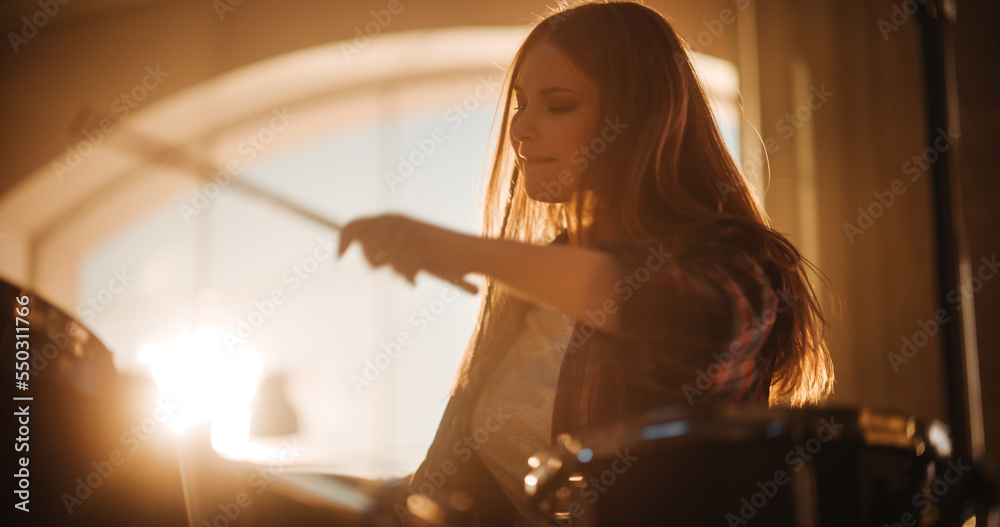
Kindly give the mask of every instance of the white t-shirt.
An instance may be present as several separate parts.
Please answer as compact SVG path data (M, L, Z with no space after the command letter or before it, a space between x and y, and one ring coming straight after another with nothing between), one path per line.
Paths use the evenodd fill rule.
M517 339L495 373L489 376L473 410L472 423L480 425L488 422L495 430L472 430L476 452L525 520L533 514L524 495L524 478L531 469L527 463L529 457L551 446L551 417L561 363L575 324L575 318L558 311L535 305L525 315L524 331ZM490 415L508 416L498 427L496 419L490 420Z

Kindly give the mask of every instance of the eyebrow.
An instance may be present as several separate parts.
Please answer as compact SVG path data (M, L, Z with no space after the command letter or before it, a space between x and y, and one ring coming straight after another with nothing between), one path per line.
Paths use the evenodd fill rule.
M581 93L577 91L567 88L555 86L556 87L551 87L540 90L540 94L545 94L557 92ZM512 88L516 91L524 91L519 85L515 84Z

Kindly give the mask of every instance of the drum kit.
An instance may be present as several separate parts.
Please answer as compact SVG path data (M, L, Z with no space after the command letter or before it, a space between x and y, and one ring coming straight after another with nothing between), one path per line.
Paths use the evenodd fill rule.
M977 482L968 462L955 457L947 429L938 421L927 422L904 414L860 408L761 409L743 406L668 408L579 437L561 436L553 449L532 458L533 471L526 477L526 491L533 499L545 525L576 526L623 525L748 525L809 526L961 525L967 496Z
M551 449L532 456L524 487L538 514L538 526L662 525L903 526L957 526L996 505L996 491L984 478L980 467L961 453L943 422L869 408L764 409L746 406L697 405L690 407L670 407L577 436L562 435ZM373 500L355 499L352 505L327 503L325 507L308 506L276 491L297 480L320 482L321 475L288 474L253 514L240 520L192 510L191 486L184 479L184 455L165 458L139 430L130 442L120 433L139 421L129 410L137 393L135 382L116 374L109 351L83 325L43 299L4 281L0 281L0 299L5 313L16 315L20 299L30 299L26 319L31 326L31 400L24 403L30 416L30 516L34 525L198 525L223 518L225 525L276 525L294 519L298 525L322 524L323 510L361 519ZM14 341L16 316L5 316L1 326L5 342ZM343 496L361 488L331 476L322 484L339 485ZM219 463L220 471L238 473L241 467ZM439 525L460 525L443 516ZM5 360L12 376L15 361Z

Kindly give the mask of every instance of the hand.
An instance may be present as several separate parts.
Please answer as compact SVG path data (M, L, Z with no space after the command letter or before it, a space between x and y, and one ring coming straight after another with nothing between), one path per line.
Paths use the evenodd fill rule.
M417 274L421 269L475 295L479 289L464 278L469 271L462 258L473 238L466 235L394 214L384 214L376 216L353 220L341 229L338 251L338 258L344 253L352 242L357 241L362 247L366 259L373 268L388 265L413 285Z

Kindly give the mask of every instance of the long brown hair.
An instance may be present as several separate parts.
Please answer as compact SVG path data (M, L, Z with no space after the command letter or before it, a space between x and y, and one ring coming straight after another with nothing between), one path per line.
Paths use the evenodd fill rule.
M593 247L602 240L617 239L640 241L660 237L707 239L736 244L758 260L781 298L794 299L781 308L761 353L771 360L771 402L795 405L817 402L833 390L833 366L821 332L827 324L808 276L814 269L784 236L770 228L769 221L724 144L703 91L692 67L688 49L665 18L646 6L631 2L600 2L564 6L537 24L526 38L508 71L496 134L496 150L485 193L484 236L538 244L548 243L572 221L581 226L582 245ZM614 140L605 142L591 169L580 173L579 192L567 203L544 203L527 198L508 136L513 81L518 75L528 48L543 39L559 48L579 68L600 86L601 116L621 125ZM477 326L456 383L456 391L475 386L487 361L510 346L529 304L487 277ZM615 177L586 177L594 172Z

